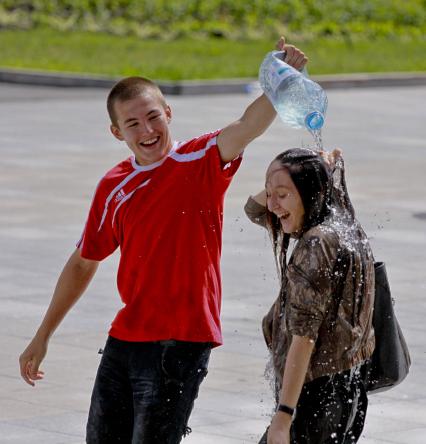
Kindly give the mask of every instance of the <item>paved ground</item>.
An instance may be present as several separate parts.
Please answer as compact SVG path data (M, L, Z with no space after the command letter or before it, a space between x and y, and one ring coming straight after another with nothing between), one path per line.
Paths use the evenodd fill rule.
M58 274L80 235L94 188L102 173L128 152L108 135L104 104L106 92L102 90L66 90L1 84L0 89L0 327L0 442L6 444L82 444L91 388L99 359L97 349L103 345L109 324L119 305L114 279L115 256L105 261L85 296L75 307L52 340L44 368L47 377L35 388L27 387L18 375L17 358L34 332L47 305ZM426 167L426 133L424 119L425 87L330 91L328 121L323 135L326 147L343 147L347 164L348 184L359 218L370 235L377 259L386 261L399 317L411 350L413 361L412 373L401 386L382 395L372 396L362 444L424 444L426 440L426 391L423 378L426 370L425 303L426 229L425 171ZM288 147L312 144L308 134L286 129L278 120L269 132L247 149L246 159L228 193L226 206L223 255L223 324L225 345L213 353L209 375L203 386L190 424L194 431L184 442L188 444L222 444L255 443L267 424L272 407L271 391L263 375L267 356L259 330L260 321L276 294L277 284L269 242L264 233L245 219L242 208L248 195L261 188L266 165L274 155ZM183 140L201 132L219 128L238 116L252 97L243 95L169 98L174 111L173 130L175 138Z

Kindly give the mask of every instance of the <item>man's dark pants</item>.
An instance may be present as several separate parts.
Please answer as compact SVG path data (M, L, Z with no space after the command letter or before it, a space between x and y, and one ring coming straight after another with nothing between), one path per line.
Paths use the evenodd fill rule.
M94 386L87 426L86 443L91 444L177 444L190 430L187 425L200 385L206 374L212 344L176 341L142 342L128 342L109 337L104 350Z

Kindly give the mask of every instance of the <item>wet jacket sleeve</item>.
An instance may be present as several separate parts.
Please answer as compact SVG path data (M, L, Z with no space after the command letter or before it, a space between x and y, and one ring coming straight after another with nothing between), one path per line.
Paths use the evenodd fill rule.
M287 297L285 305L285 309L288 329L291 334L309 338L316 341L319 330L330 308L333 297L333 270L335 265L336 249L326 237L312 235L300 240L292 259L286 270L287 277L286 290Z
M246 214L250 221L261 226L265 228L267 227L267 208L257 202L250 196L247 201L245 205L244 210Z
M265 342L268 348L271 349L272 347L272 340L273 328L274 316L276 309L276 305L279 304L279 298L278 298L271 307L267 314L262 320L262 330Z

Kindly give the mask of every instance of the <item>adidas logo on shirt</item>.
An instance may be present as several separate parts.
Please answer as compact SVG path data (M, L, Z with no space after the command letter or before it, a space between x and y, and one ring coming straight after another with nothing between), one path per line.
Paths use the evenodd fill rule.
M126 195L123 189L121 189L117 194L114 199L116 203L122 200Z

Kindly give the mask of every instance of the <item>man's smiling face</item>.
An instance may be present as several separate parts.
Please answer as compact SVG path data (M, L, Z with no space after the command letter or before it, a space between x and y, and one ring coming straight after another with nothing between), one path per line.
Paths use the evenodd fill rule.
M111 131L118 140L125 141L132 152L134 153L137 163L141 165L148 165L163 159L171 151L172 143L169 125L171 118L171 110L169 106L164 104L159 96L153 93L145 93L132 99L124 101L116 101L114 105L114 109L116 117L116 123L111 125Z

